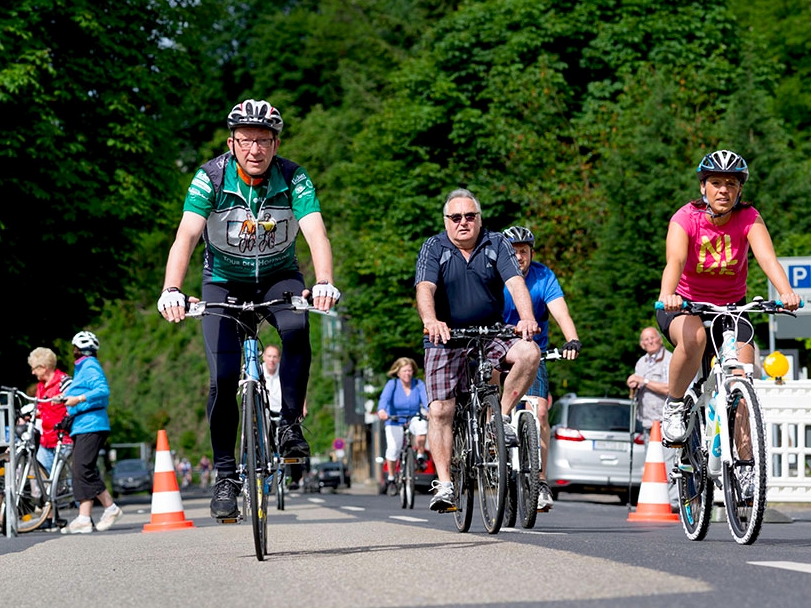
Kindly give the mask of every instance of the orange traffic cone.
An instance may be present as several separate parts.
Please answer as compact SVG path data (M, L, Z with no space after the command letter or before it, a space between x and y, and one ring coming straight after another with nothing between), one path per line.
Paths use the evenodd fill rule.
M182 503L169 445L165 430L159 430L158 434L156 451L151 512L151 522L144 525L143 532L150 532L171 530L194 527L193 522L185 519Z
M671 512L668 490L668 479L664 459L660 422L654 420L651 430L636 512L629 514L627 520L640 522L679 522L679 515Z

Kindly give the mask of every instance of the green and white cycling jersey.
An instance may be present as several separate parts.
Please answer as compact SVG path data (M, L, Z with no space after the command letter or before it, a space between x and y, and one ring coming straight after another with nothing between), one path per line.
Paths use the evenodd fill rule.
M204 275L214 282L258 282L273 275L298 269L295 253L295 245L300 219L313 212L320 212L320 204L311 180L304 167L297 167L288 187L277 159L272 162L269 178L252 187L238 175L236 161L231 157L225 157L227 163L224 169L222 187L216 188L203 168L198 169L188 189L183 209L206 218L204 265Z

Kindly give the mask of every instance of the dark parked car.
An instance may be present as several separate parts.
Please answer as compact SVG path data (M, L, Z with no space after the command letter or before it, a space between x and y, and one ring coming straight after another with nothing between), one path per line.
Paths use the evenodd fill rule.
M633 446L632 503L636 502L641 481L645 458L644 442L641 423L636 420L632 444L629 429L632 401L627 399L581 397L570 392L555 402L549 412L551 435L548 459L547 477L554 499L560 491L580 493L609 493L617 495L623 503L628 497L630 446Z
M330 462L321 463L317 465L312 479L309 486L314 489L315 484L313 482L317 481L317 486L318 490L325 488L335 490L342 487L351 488L351 480L350 473L346 465L342 462Z
M123 494L129 494L146 491L151 493L153 489L153 481L151 469L146 462L140 459L126 459L117 462L113 468L112 475L113 497Z

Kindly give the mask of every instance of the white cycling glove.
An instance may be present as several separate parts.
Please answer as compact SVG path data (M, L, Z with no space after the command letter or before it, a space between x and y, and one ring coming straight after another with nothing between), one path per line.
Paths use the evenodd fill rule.
M326 282L320 282L312 287L312 298L323 297L333 298L336 302L341 298L341 292L337 288L330 283Z
M158 312L162 312L168 308L177 306L186 308L186 296L181 291L176 288L168 288L162 292L157 304Z

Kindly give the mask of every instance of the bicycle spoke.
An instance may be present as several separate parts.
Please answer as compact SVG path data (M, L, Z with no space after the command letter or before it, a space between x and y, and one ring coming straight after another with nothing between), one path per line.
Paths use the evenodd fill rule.
M729 438L732 455L732 464L725 463L723 469L723 484L728 526L734 539L740 544L752 544L758 537L762 523L766 500L766 470L764 433L759 402L754 390L746 380L732 380L729 395Z
M453 441L451 461L450 465L451 471L451 478L454 488L454 501L456 509L453 513L456 526L459 532L467 532L472 522L472 516L474 497L474 493L469 464L468 439L468 419L457 412L453 427Z
M703 447L703 433L704 423L701 412L691 414L696 417L692 430L681 452L679 463L679 477L677 483L679 494L679 505L683 529L688 539L699 541L705 538L711 519L714 486L707 474L707 456ZM689 410L692 411L692 398L688 395L685 400Z
M504 432L499 402L495 394L488 393L483 395L478 414L479 434L479 455L480 461L477 465L478 471L480 509L485 527L490 534L495 534L501 529L505 508L508 480L506 460L506 450Z

